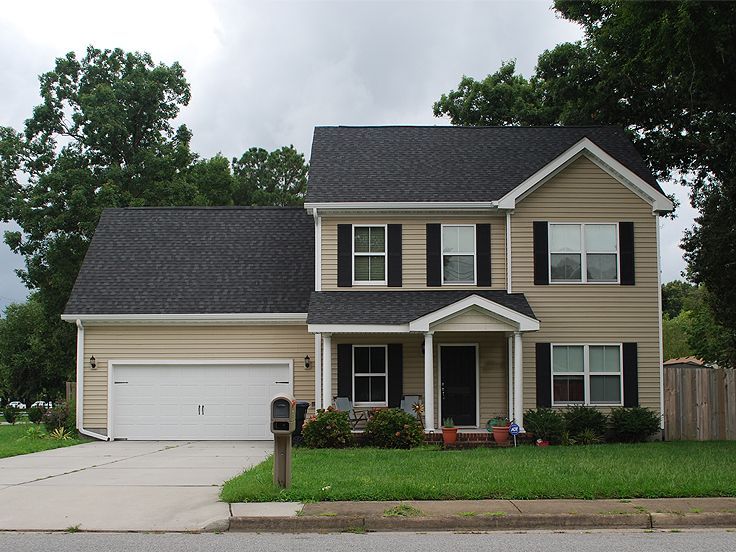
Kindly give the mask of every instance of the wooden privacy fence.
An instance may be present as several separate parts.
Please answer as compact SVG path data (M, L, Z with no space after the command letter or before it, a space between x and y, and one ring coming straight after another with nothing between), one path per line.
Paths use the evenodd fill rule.
M697 367L674 367L664 366L664 420L666 440L736 440L736 370L732 369Z
M76 382L66 382L65 399L68 404L72 400L76 400Z

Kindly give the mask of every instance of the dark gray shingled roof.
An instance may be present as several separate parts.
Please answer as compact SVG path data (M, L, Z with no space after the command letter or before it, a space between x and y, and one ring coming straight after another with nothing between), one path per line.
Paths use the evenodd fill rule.
M306 313L310 294L314 287L314 221L302 208L256 207L184 208L144 208L108 209L103 213L65 310L65 314Z
M384 292L378 291L351 291L313 292L310 298L308 320L308 324L378 324L395 325L404 324L472 295L477 295L503 305L529 317L536 318L524 295L519 293L509 294L503 291L457 290L445 290L441 291L399 291Z
M500 198L584 137L588 138L660 192L661 188L622 129L615 127L467 127L445 126L389 126L385 127L315 127L311 153L307 202L416 201L494 201Z

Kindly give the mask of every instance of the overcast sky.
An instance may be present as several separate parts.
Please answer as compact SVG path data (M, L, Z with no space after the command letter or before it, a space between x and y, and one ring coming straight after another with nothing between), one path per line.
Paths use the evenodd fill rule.
M157 62L181 62L192 87L192 100L179 117L193 130L193 149L205 157L220 152L227 157L237 156L253 145L271 149L292 143L308 156L313 126L333 124L449 124L432 116L431 107L440 94L456 87L463 74L480 78L497 69L502 60L517 59L517 69L529 76L541 51L581 36L579 28L557 17L547 1L521 2L336 1L332 2L290 1L250 2L241 0L199 1L129 0L116 2L69 0L6 2L0 12L0 124L19 128L39 101L37 76L53 67L54 59L72 50L82 54L86 46L148 51ZM683 229L691 226L693 214L684 190L665 184L666 192L677 192L682 204L676 221L662 221L663 282L678 278L685 265L678 245ZM27 292L13 271L23 264L4 243L0 245L0 308L9 302L22 300Z

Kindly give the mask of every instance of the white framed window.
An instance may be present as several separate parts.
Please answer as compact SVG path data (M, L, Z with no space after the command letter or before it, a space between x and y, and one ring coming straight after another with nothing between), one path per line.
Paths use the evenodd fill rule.
M619 406L623 404L623 385L622 344L553 344L551 348L552 380L552 399L554 405L600 405Z
M385 285L387 281L386 225L353 225L353 284Z
M353 345L353 401L356 406L384 407L388 405L388 362L387 345Z
M551 283L619 283L619 261L618 223L549 223L549 279Z
M476 285L476 246L475 242L476 232L475 225L459 225L442 225L441 240L443 279L443 284L467 284Z

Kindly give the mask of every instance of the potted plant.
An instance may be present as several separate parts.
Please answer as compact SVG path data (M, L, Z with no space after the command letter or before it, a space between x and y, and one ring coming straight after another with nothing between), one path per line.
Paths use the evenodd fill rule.
M443 441L445 445L451 444L455 444L457 439L457 429L452 418L445 418L443 421L442 434L443 432Z
M486 427L487 431L492 432L495 443L504 443L508 441L509 435L509 430L510 422L508 418L502 416L498 416L488 420Z

